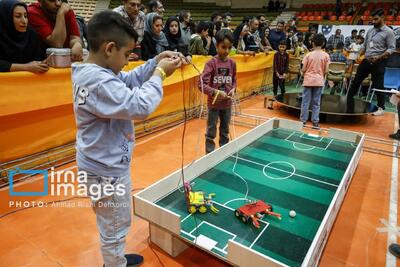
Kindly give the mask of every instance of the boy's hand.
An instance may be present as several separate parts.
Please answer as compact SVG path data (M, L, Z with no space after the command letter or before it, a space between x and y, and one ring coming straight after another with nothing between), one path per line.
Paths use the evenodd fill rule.
M165 51L161 53L156 57L156 59L158 63L162 60L166 58L174 59L179 58L182 60L182 63L186 63L187 62L187 58L185 58L183 54L179 52L169 51Z
M216 91L216 95L218 93L217 97L216 102L219 102L224 100L231 99L231 98L226 92L222 91L218 91L217 93Z
M182 63L181 59L179 58L171 59L173 58L164 58L159 62L157 66L162 68L165 72L167 76L167 77L171 75L177 69L181 67Z

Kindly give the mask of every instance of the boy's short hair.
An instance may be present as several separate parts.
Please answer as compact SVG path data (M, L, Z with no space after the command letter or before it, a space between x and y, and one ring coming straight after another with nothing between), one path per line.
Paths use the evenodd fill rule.
M101 45L106 42L115 42L117 49L119 49L127 44L129 39L132 39L136 42L138 39L138 34L119 13L109 10L105 10L94 15L91 19L88 24L88 43L91 51L96 52L100 49Z
M286 40L281 40L279 44L279 46L282 45L287 46Z
M351 32L351 34L359 32L356 30L358 29L353 29Z
M325 38L323 34L321 33L317 33L312 40L312 41L315 45L316 46L321 47L323 46L325 42Z
M360 39L363 43L364 41L364 37L360 36L362 35L358 35L357 34L356 39Z
M338 41L336 48L340 50L344 48L344 43L340 41L339 43Z
M396 49L399 50L400 48L400 38L396 39Z
M205 21L201 21L197 24L196 29L196 33L200 34L201 33L205 30L207 30L208 32L209 28L209 23Z
M232 32L230 30L226 29L221 29L223 30L218 31L215 37L217 45L218 44L222 42L226 39L230 41L232 43L234 42L234 38Z

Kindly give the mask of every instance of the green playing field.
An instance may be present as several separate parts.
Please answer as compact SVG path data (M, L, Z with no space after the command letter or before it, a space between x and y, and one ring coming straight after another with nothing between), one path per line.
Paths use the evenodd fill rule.
M300 266L303 261L341 181L355 150L355 146L351 143L279 128L271 131L215 166L210 166L210 169L192 181L192 187L194 191L203 191L207 193L215 193L214 204L220 213L216 214L209 211L204 214L197 213L193 215L188 213L183 190L176 190L159 200L156 204L181 215L181 237L207 248L219 256L226 257L228 240L232 239L241 244L290 266ZM282 220L266 215L261 222L261 227L257 229L250 223L246 224L234 216L234 210L246 203L246 194L248 188L247 200L262 200L273 206L274 212L282 214ZM289 210L294 210L297 214L294 219L289 216Z

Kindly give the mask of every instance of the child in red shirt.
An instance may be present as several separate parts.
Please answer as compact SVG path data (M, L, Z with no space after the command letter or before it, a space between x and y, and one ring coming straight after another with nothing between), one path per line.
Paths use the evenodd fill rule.
M206 138L206 153L212 152L215 148L215 144L214 140L216 136L216 131L218 119L220 119L219 136L219 145L222 146L229 142L229 127L231 116L232 97L234 93L237 84L236 77L236 63L231 59L227 57L232 47L233 41L233 36L231 31L225 29L219 31L215 37L216 43L217 55L207 62L201 77L203 84L204 93L208 96L208 112ZM200 81L199 89L202 90Z

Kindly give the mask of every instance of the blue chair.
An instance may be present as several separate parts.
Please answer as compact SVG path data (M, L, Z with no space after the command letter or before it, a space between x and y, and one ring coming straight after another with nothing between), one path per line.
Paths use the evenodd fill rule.
M400 68L387 68L386 66L384 76L384 89L390 91L390 89L400 90ZM372 93L370 99L369 98L369 93L368 91L367 101L372 102L373 97L375 92L375 89L372 89Z
M398 90L400 87L400 68L385 68L384 81L384 88L390 89L394 89Z

